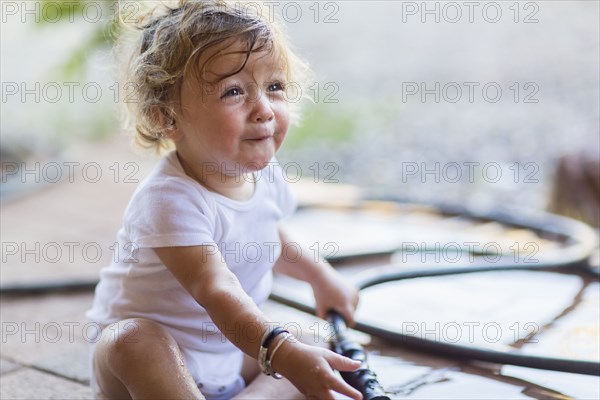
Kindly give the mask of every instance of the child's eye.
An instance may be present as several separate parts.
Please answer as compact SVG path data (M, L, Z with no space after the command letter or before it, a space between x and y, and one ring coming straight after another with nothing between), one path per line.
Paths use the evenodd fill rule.
M223 95L222 94L222 98L238 96L243 94L243 92L241 88L237 87L234 87L227 89Z
M276 83L271 83L268 87L268 91L272 92L279 91L283 91L284 89L284 84L280 82L274 82Z

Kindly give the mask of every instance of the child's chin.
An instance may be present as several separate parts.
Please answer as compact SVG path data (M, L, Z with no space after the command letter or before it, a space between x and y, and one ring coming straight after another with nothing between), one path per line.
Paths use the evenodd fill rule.
M247 172L254 172L259 171L263 169L268 166L271 159L267 159L269 160L257 160L247 164L246 169Z
M254 157L247 165L247 169L249 172L253 172L261 170L268 166L272 160L274 156L275 152L265 152L258 157Z

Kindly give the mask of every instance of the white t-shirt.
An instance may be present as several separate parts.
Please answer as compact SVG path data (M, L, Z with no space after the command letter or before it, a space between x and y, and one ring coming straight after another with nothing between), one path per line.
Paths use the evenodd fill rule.
M211 352L231 351L234 347L216 327L206 312L179 283L158 257L152 248L174 246L216 245L221 253L227 266L237 277L246 293L259 305L267 299L272 288L272 268L281 251L278 229L278 221L294 212L296 204L281 169L275 160L255 175L256 182L253 195L248 201L236 201L208 190L185 174L174 151L161 160L155 169L138 187L125 211L123 225L117 236L119 253L111 265L102 269L92 309L87 312L87 317L103 326L131 317L148 318L164 325L181 346ZM223 328L234 330L234 326Z

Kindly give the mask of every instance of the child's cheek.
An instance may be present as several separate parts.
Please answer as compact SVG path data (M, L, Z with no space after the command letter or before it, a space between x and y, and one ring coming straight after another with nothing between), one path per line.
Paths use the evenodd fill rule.
M283 142L288 130L290 121L290 115L288 106L286 104L278 115L277 118L277 125L274 139L275 139L276 152L280 148Z
M281 105L281 115L279 123L279 130L280 130L284 136L288 129L290 121L290 111L288 103L285 100Z

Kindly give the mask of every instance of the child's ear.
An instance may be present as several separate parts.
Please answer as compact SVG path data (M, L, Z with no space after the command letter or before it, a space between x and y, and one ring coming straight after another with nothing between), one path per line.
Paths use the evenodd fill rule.
M181 131L178 129L177 125L174 121L172 124L167 126L164 130L162 134L163 137L166 138L176 141L180 139L183 136Z
M166 114L164 110L157 106L153 106L151 112L152 118L155 122L161 129L161 137L166 138L173 140L178 140L182 136L181 132L178 128L177 124L174 118Z

